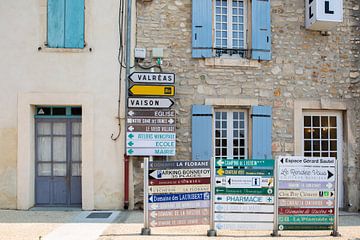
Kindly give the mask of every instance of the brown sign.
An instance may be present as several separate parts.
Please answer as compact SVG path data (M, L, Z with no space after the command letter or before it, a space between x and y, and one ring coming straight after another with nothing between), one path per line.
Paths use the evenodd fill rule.
M153 179L149 180L149 185L173 185L198 184L210 184L210 178L191 178L187 179Z
M150 227L156 227L173 226L177 226L196 225L209 225L210 223L210 218L208 217L202 217L200 218L192 218L176 219L158 220L159 221L153 220L149 221L150 225Z
M162 220L169 219L173 220L176 219L191 218L191 217L195 218L204 217L210 217L210 209L208 208L201 208L197 209L187 209L169 210L153 211L149 211L150 222L152 220Z
M154 133L158 132L162 132L175 133L176 131L176 127L174 126L167 126L149 125L145 125L129 124L127 127L128 132L154 132Z
M175 118L169 118L171 117L163 118L158 118L153 117L149 118L128 118L127 121L128 124L140 124L161 125L175 125Z
M324 214L328 215L330 214L334 214L334 208L284 208L280 207L277 212L281 215L303 215L301 214L308 215L319 215Z

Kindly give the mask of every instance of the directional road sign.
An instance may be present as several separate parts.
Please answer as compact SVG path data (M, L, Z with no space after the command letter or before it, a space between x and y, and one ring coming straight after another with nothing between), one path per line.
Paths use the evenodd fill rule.
M191 209L171 210L151 211L149 211L149 216L151 220L177 219L189 218L210 217L210 210L207 208L202 208L198 209Z
M127 148L127 155L130 156L175 156L176 154L176 153L175 149L157 148Z
M191 193L171 194L163 194L149 195L149 203L168 202L190 201L206 200L210 200L210 192L199 192L197 193Z
M203 192L210 192L211 190L210 184L200 184L196 185L170 185L150 186L149 189L149 194L161 194L180 193L184 193Z
M287 208L281 207L278 209L278 213L281 215L311 215L334 214L335 210L334 208Z
M173 106L174 102L171 98L161 98L139 97L128 97L128 108L140 108L144 109L155 108L169 108Z
M208 200L199 200L197 201L191 201L171 202L153 203L149 203L149 210L162 210L179 209L198 208L209 208L210 206L210 201Z
M160 132L167 132L174 133L176 132L176 128L175 126L157 125L141 124L143 125L135 124L128 124L127 129L128 132L149 132L153 133Z
M127 143L127 147L130 148L175 148L176 146L176 142L175 140L167 141L151 141L133 140L129 140L128 138Z
M323 225L317 225L309 224L305 225L287 224L280 224L279 226L278 224L278 229L282 231L283 230L293 230L297 231L308 230L318 230L322 231L327 230L332 230L334 229L334 225L333 224L329 225L321 224Z
M268 196L248 195L215 195L214 200L215 202L220 203L273 203L274 201L274 197L272 196Z
M140 124L159 125L169 125L173 126L176 125L176 122L174 117L128 117L127 122L129 124Z
M236 159L218 159L220 160L216 160L216 167L262 167L266 168L265 167L273 168L274 166L274 160L256 160Z
M274 214L267 214L241 213L215 213L214 216L214 220L218 222L219 221L231 222L235 221L239 221L239 219L242 219L247 222L255 222L259 221L260 218L262 222L272 222L274 219Z
M268 231L273 230L273 223L271 222L255 222L257 223L251 222L215 222L215 229L220 230L270 230Z
M311 224L332 224L334 221L334 216L332 215L297 215L279 215L278 219L280 224L298 223Z
M311 199L318 198L334 198L335 196L335 192L333 191L314 191L296 190L279 190L278 193L279 197L288 198L313 198Z
M155 179L168 179L187 178L209 178L210 176L210 169L172 169L158 170L150 171L149 176Z
M329 207L333 207L335 201L333 200L327 199L329 200L315 200L311 199L307 200L301 199L280 199L278 200L278 204L279 206L290 207Z
M215 185L218 186L224 186L228 188L256 188L269 187L273 187L274 185L274 179L271 177L251 176L228 176L224 177L216 177L215 180Z
M149 184L150 186L155 185L173 185L192 184L210 184L210 178L189 178L185 179L153 179L149 180Z
M317 167L313 166L305 167L285 167L279 166L279 181L301 181L310 182L308 181L315 182L331 182L335 181L335 168L333 167Z
M204 161L189 160L185 161L155 161L149 162L149 169L179 169L198 168L210 168L210 162L208 161Z
M170 85L134 85L129 88L129 93L133 95L142 96L174 96L175 94L175 87Z
M214 206L214 210L217 212L240 212L257 213L255 212L264 213L273 213L274 211L274 205L260 204L257 205L253 204L215 204Z
M177 219L161 220L155 221L157 220L153 220L149 222L150 227L156 227L175 226L196 225L208 225L210 221L210 218L208 217L201 217L197 218L191 218Z
M222 168L217 168L216 173L216 175L220 176L229 175L235 175L252 176L272 176L274 175L274 171L270 169L232 169L224 168L220 167Z
M283 156L279 158L279 166L303 167L308 166L312 166L331 167L335 167L336 162L335 158L331 157L312 157L292 156Z
M156 133L138 132L128 132L127 135L127 139L130 140L148 140L146 141L155 140L162 140L160 141L169 140L176 140L176 134L174 133Z
M146 83L165 84L174 84L175 82L175 74L173 73L165 73L147 72L134 72L130 74L128 78L133 82L136 83Z
M250 194L257 195L274 195L274 191L273 188L231 188L219 187L215 187L215 193L218 194L245 194L252 195Z
M172 109L166 110L162 109L157 110L141 109L129 109L127 113L128 116L133 118L144 117L166 118L174 118L176 115L175 110L170 110Z
M279 184L279 189L297 189L316 190L334 190L335 188L335 182L311 182L291 181L280 181Z

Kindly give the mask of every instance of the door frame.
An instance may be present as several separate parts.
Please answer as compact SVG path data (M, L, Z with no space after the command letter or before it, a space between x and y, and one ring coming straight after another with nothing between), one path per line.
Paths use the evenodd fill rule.
M18 93L18 136L17 159L17 209L26 210L34 206L35 202L35 165L34 122L35 106L44 106L48 105L55 106L82 106L82 179L81 183L82 187L82 210L93 210L95 206L94 201L94 99L93 95L84 93L36 93Z
M59 117L55 116L47 117L35 116L35 167L35 206L45 206L52 207L56 206L69 207L81 207L81 203L79 204L72 204L72 188L75 183L73 178L72 171L72 164L80 162L78 161L73 162L72 157L72 137L73 139L72 129L73 123L78 122L82 123L81 116L65 116ZM51 128L53 127L53 123L65 123L66 128L65 133L66 159L66 176L54 176L53 169L53 164L60 163L65 163L63 162L55 162L51 159L51 176L38 176L39 170L38 166L41 161L37 161L38 155L38 130L38 123L51 123ZM37 183L37 178L39 177L50 178L49 181L51 185L49 194L50 194L49 198L51 199L55 195L54 190L54 184L58 178L59 182L61 178L67 179L65 184L67 192L66 193L66 204L60 204L52 203L51 200L49 204L44 204L38 203L37 194L37 188L39 187ZM53 141L51 141L51 156L53 156L53 150L54 148ZM52 139L54 136L52 132L48 135ZM81 175L75 177L75 178L80 177L80 183L81 181ZM81 183L80 185L80 193L81 191Z

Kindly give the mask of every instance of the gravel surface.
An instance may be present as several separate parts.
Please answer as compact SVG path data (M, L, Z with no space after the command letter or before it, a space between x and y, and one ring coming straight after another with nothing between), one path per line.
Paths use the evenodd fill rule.
M70 221L73 217L79 214L79 211L26 211L4 210L0 210L0 240L38 240L58 227L65 223Z
M218 231L218 237L206 237L208 226L194 226L174 227L152 228L151 231L152 235L148 236L139 235L143 226L143 214L139 211L125 211L120 213L118 217L100 236L98 240L130 240L144 239L149 240L153 239L160 240L164 239L168 240L177 239L182 240L215 239L223 239L227 240L240 239L258 240L269 239L285 239L318 240L334 239L334 238L329 236L330 232L326 231L287 232L281 232L282 237L269 237L270 231ZM0 210L0 240L37 240L66 223L72 222L82 211L28 211ZM335 239L354 240L360 240L360 214L347 214L340 216L340 223L339 232L343 235ZM78 224L90 224L85 222Z

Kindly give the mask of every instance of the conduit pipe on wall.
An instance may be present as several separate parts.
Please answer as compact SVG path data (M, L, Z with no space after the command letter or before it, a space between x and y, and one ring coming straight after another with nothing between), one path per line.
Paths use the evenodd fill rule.
M125 114L127 114L127 104L126 104L128 97L128 77L130 74L130 69L131 61L130 57L131 53L131 22L132 18L131 14L132 10L132 0L127 0L127 10L126 19L127 23L126 30L126 59L125 88L126 98L124 102L125 104ZM124 153L125 151L124 158L124 179L125 177L124 184L124 188L125 192L124 197L124 209L128 209L129 207L129 156L127 156L126 149L126 134L125 132L124 147Z

